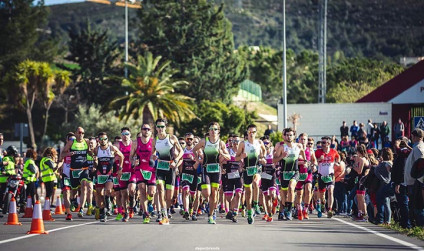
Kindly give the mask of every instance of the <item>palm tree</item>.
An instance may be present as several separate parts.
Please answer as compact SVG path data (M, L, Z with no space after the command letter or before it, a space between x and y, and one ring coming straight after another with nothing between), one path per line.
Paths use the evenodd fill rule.
M154 58L151 52L147 52L144 57L138 56L138 65L129 64L127 65L129 72L129 78L123 80L123 86L127 88L128 94L118 97L111 101L110 105L118 104L122 102L126 102L119 117L127 121L132 115L134 119L141 119L146 122L150 123L160 117L165 117L170 121L178 125L182 121L195 118L192 107L192 98L186 96L175 92L175 90L189 84L187 81L177 80L177 81L172 78L176 71L169 69L170 61L159 64L161 56Z

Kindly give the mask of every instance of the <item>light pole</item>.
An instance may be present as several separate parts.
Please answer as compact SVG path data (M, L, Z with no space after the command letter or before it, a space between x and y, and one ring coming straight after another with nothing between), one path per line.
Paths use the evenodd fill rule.
M124 69L125 73L125 78L128 78L128 71L127 67L128 59L128 5L127 0L125 0L125 67ZM132 0L133 4L135 1L136 0Z
M283 127L287 129L287 84L286 65L286 29L285 4L285 0L283 0L283 108Z

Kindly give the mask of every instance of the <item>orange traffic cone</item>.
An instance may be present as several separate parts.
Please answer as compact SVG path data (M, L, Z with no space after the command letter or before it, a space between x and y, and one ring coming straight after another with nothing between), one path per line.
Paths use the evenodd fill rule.
M9 211L8 220L4 225L22 225L18 220L18 216L16 208L16 202L14 197L13 195L10 201L9 207Z
M49 233L44 230L44 225L42 216L41 207L40 201L37 200L34 207L33 215L32 220L31 227L30 231L27 232L27 234L47 234Z
M33 213L32 199L31 196L28 196L26 204L25 212L22 218L31 218Z
M55 215L60 215L64 214L64 211L62 209L62 205L61 201L60 196L57 196L57 200L56 204Z
M63 194L59 195L61 196L62 210L64 213L66 210L64 201Z
M50 199L47 197L45 200L44 209L42 213L43 220L46 221L56 221L52 218L50 208Z

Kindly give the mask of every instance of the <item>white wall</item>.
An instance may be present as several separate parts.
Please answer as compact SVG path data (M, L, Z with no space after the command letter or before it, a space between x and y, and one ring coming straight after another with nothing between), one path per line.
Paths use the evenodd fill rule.
M367 124L368 119L370 119L374 122L381 123L386 120L390 126L392 121L391 115L392 113L392 105L389 103L350 103L346 104L288 104L288 117L294 113L300 114L302 116L297 127L297 134L304 132L316 138L326 135L329 136L336 135L339 139L340 135L340 126L342 125L342 121L346 121L348 128L352 125L353 120L357 121L359 126L360 122ZM283 128L283 104L278 104L278 129L280 132ZM293 126L291 122L287 122L289 126Z
M419 82L413 86L403 92L388 102L395 104L407 104L420 103L424 103L424 79Z

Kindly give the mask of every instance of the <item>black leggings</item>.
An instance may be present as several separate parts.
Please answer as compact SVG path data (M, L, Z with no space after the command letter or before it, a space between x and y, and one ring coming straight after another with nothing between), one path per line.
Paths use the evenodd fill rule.
M34 205L35 201L36 188L35 187L35 182L31 182L26 184L27 188L26 186L26 196L30 196L32 200L32 204Z
M2 209L3 205L3 199L4 193L6 189L7 185L7 181L6 183L0 183L0 206Z
M55 186L54 181L50 181L48 182L44 182L44 183L46 190L46 198L48 197L50 198L53 192L54 186L54 184Z

